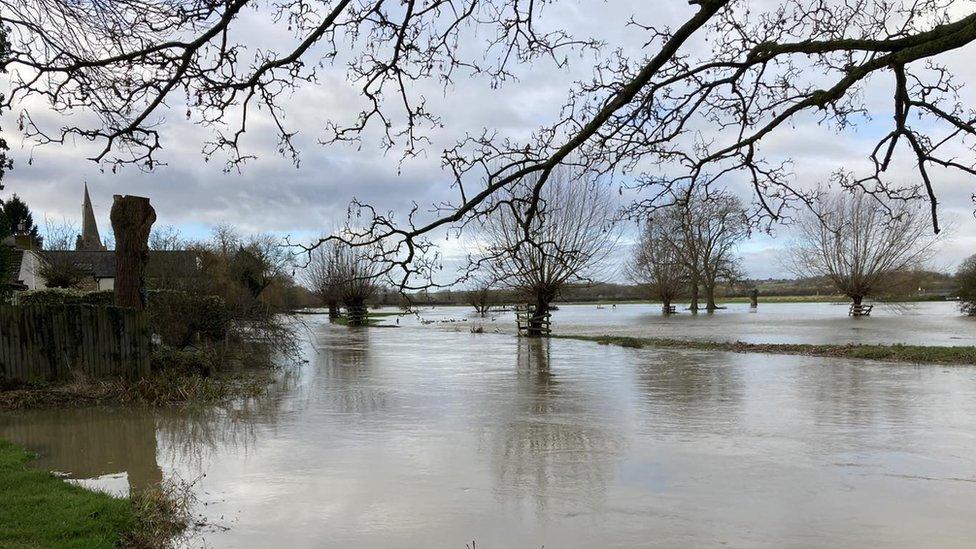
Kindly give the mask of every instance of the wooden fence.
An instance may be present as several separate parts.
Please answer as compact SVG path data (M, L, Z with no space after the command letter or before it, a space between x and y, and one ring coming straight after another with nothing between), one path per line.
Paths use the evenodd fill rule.
M120 376L134 379L148 374L150 367L151 335L145 314L136 310L112 307L78 306L17 306L1 305L0 310L0 381L7 383L68 380L79 374L88 377Z

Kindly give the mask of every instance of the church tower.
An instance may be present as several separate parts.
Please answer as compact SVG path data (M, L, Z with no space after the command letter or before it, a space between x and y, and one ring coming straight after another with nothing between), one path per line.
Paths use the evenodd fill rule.
M82 210L82 234L77 237L76 242L76 250L81 251L105 251L106 247L102 243L99 234L86 182L84 189L84 198Z

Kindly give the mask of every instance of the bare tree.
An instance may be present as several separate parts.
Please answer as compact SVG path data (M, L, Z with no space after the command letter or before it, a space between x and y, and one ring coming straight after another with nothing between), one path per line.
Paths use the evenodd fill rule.
M46 216L44 217L44 228L42 241L44 250L73 250L79 230L76 224L64 217L60 222Z
M972 255L962 262L956 274L961 311L968 316L976 316L976 255Z
M471 284L471 288L466 293L467 300L481 317L485 317L496 304L496 290L490 277L483 275L476 278Z
M865 193L834 193L819 200L815 210L802 217L796 225L797 237L790 251L789 265L797 276L825 277L844 295L852 299L854 305L861 305L864 298L884 293L891 284L898 284L903 280L902 273L919 268L930 258L939 239L927 230L927 221L917 208L900 203L893 206L881 203Z
M370 248L339 245L336 249L336 269L340 286L340 299L346 310L347 323L352 326L361 326L368 324L368 312L366 302L378 291L377 274L378 265L375 254L379 252Z
M400 2L335 0L311 6L303 0L259 4L248 0L205 2L199 0L84 2L61 0L0 0L0 16L9 30L10 50L1 65L10 70L11 88L0 109L21 107L21 125L28 137L40 143L65 143L78 136L99 146L92 159L114 165L133 163L152 170L161 144L159 121L169 108L213 130L203 154L227 153L228 166L237 168L254 155L243 147L249 123L261 115L277 130L279 151L299 161L280 99L297 86L317 84L320 66L344 63L366 106L350 120L326 120L326 144L355 141L377 129L383 147L400 149L405 159L421 154L442 121L421 91L432 83L450 84L456 77L483 77L491 88L514 81L514 65L550 60L559 65L591 57L565 55L574 50L595 51L592 79L581 78L549 122L528 135L509 136L488 128L455 128L464 138L441 155L457 194L454 202L438 204L434 217L419 220L419 206L402 219L356 203L368 220L358 234L330 236L370 247L385 240L383 272L402 271L401 285L434 267L422 258L433 253L429 234L491 215L499 198L522 192L519 217L526 233L541 210L540 196L557 166L571 161L599 174L625 174L646 193L629 207L634 216L644 216L677 186L709 187L732 173L742 175L755 190L759 211L771 219L782 219L791 203L811 203L812 193L793 185L788 162L763 158L762 143L793 130L792 122L812 119L837 132L849 131L864 114L892 124L866 152L870 166L858 172L838 171L835 183L892 199L926 198L933 227L938 232L938 200L932 172L947 171L976 176L974 155L966 153L976 135L976 111L958 96L961 85L940 60L976 41L976 12L967 0L773 0L761 3L742 0L692 0L677 24L663 27L631 20L628 35L639 33L644 44L637 52L559 31L543 32L543 14L559 10L559 1L499 0ZM268 9L267 20L288 29L294 41L270 49L239 29L243 10ZM60 113L84 112L58 128L46 126L26 108L40 103ZM890 83L892 103L881 111L864 99L868 82ZM900 184L887 176L903 155L914 163L920 183Z
M627 269L629 277L636 283L647 286L651 297L661 301L663 312L670 315L672 302L683 294L689 283L689 270L674 241L674 234L680 234L680 227L675 218L663 215L663 209L657 216L647 219L641 228L639 239L635 247L634 254Z
M215 226L212 230L209 245L215 253L225 256L229 256L236 252L242 245L244 239L235 227L225 223L222 223Z
M41 258L37 265L36 274L43 278L45 286L49 288L56 288L69 289L82 287L86 278L90 278L90 274L67 254L53 253L42 253Z
M487 266L493 279L498 280L500 285L510 288L533 305L535 314L530 323L529 335L541 335L543 321L548 314L552 303L566 284L576 282L591 282L606 266L604 261L612 251L619 235L613 225L615 209L611 194L604 183L575 172L570 167L560 167L553 175L550 184L541 189L540 210L528 223L519 217L519 210L514 200L503 200L491 215L485 218L482 227L485 240L485 254L479 262ZM524 184L532 188L537 182L531 177Z
M184 239L179 229L171 225L157 227L151 231L149 238L149 249L153 251L175 251L184 250L189 247L188 241Z
M684 198L676 207L667 210L677 209L679 231L671 233L676 236L671 240L680 255L684 257L686 266L691 274L692 310L698 310L698 289L699 285L705 290L706 310L712 311L716 310L715 293L719 280L733 280L738 272L737 260L733 255L737 244L749 234L749 223L744 209L739 199L726 193L708 194L694 193Z
M35 274L43 278L47 287L56 288L76 288L83 282L86 276L85 270L80 266L67 254L48 254L42 253L40 261L37 265ZM45 251L68 251L74 249L78 232L77 225L64 217L60 222L45 216L42 244Z
M292 265L292 257L287 248L274 236L267 234L258 234L250 237L244 244L240 244L236 252L232 255L231 268L239 280L255 299L259 297L263 291L276 281L289 275L288 270ZM218 246L225 246L224 242L218 238L216 242Z
M334 320L340 316L340 307L342 295L342 283L340 269L340 243L328 240L325 244L310 251L307 263L302 271L302 278L309 289L327 306L330 320Z

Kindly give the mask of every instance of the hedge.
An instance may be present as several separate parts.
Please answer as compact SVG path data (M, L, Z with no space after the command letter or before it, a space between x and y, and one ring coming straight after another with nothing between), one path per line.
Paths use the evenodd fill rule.
M77 305L110 306L114 303L114 294L112 290L84 291L69 289L50 288L23 292L17 296L18 305Z

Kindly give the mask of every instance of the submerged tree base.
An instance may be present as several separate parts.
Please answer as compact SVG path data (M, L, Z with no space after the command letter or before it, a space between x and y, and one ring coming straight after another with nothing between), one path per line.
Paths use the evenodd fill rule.
M865 345L857 344L835 345L795 344L759 344L740 342L719 342L662 338L641 338L621 336L610 336L561 335L552 337L590 341L601 344L635 348L647 347L710 350L745 353L787 354L837 358L848 358L910 363L959 364L976 364L976 347L968 346L957 347L945 346L889 345Z

